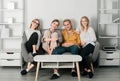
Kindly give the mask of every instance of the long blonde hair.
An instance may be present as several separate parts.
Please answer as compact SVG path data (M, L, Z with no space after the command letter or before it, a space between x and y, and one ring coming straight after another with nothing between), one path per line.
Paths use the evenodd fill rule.
M87 16L83 16L80 21L81 29L82 30L84 30L84 26L82 24L82 19L85 19L87 22L87 30L89 26L89 20Z
M38 21L38 26L34 29L36 30L40 30L40 23L39 19L35 18L37 19L33 19L30 25L30 29L32 25L33 20L34 21Z

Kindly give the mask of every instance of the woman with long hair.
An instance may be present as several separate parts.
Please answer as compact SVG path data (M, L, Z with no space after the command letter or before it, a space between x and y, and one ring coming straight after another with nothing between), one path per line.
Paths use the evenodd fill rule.
M80 33L81 42L81 46L82 48L80 50L80 55L81 55L83 59L81 64L83 64L80 66L83 66L83 75L87 75L88 74L90 79L91 78L93 77L93 73L91 69L89 57L90 52L91 53L93 53L95 47L96 37L94 30L90 25L88 17L84 16L83 16L80 21L80 23L81 27L79 33L80 31L79 35Z
M25 47L29 55L30 52L31 53L33 57L39 53L36 52L38 52L40 44L41 37L40 28L40 23L39 19L33 19L30 25L30 27L25 29L25 34L27 38L27 42L25 43ZM34 62L29 62L27 67L28 68L21 71L21 75L26 75L34 66L35 62L33 61Z

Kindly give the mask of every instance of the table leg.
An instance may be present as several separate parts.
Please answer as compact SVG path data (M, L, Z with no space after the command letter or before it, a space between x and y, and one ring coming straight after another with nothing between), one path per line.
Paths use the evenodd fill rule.
M37 62L37 66L36 71L35 81L37 81L38 77L39 70L40 64L40 62Z
M78 81L80 81L80 75L79 64L80 63L76 62L76 66L78 78Z

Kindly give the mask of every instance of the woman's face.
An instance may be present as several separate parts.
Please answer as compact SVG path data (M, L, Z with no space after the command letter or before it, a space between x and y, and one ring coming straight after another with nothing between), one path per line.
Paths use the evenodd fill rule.
M39 21L35 20L32 21L32 26L30 26L34 29L36 29L38 27L39 23Z
M59 23L57 22L52 22L51 25L52 28L57 29L57 28L59 25Z
M64 22L63 24L66 30L69 30L67 31L71 30L72 27L70 22L68 21Z
M88 24L88 23L86 19L84 17L81 21L82 24L85 28Z

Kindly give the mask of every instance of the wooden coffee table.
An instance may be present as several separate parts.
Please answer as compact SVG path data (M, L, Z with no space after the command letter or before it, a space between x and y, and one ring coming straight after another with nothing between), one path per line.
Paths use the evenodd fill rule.
M41 62L41 68L75 68L75 64L76 66L78 78L78 81L80 81L80 73L79 66L79 62L82 61L82 57L79 55L38 55L34 57L34 61L37 62L36 74L35 81L37 81L38 77L38 76L40 65Z

